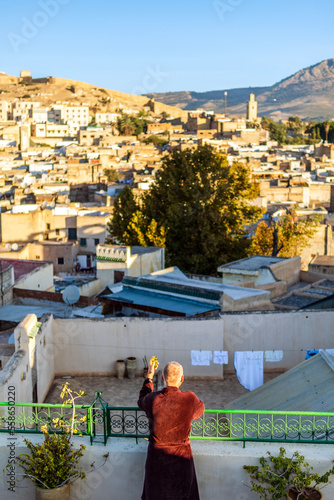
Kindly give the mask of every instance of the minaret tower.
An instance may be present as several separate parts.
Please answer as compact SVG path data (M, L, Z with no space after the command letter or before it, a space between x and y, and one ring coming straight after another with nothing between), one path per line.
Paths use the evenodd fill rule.
M255 100L255 96L252 92L249 97L249 101L247 103L247 121L253 122L256 121L257 117L257 101Z

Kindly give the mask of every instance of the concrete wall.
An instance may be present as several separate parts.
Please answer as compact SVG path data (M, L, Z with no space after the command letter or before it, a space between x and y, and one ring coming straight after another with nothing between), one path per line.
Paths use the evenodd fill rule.
M271 265L271 268L276 278L282 281L286 281L287 287L298 282L300 278L301 262L301 258L298 256L293 258L282 261L275 264Z
M117 247L105 245L97 248L97 260L96 277L99 278L105 287L115 282L114 271L120 271L124 273L124 276L138 277L164 269L165 259L164 248L156 248L156 250L152 252L142 253L137 253L134 247L132 255L131 251L131 247L120 247L119 251ZM100 257L108 256L114 260L100 260ZM125 260L125 262L116 262L115 257Z
M1 295L0 301L1 305L4 305L11 302L13 298L14 275L14 268L11 264L8 268L1 272L0 273L0 297Z
M39 290L54 291L53 278L53 263L47 263L43 266L33 271L26 275L22 276L19 280L15 285L15 288L18 288L32 290Z
M212 366L191 366L191 350L223 350L223 331L224 323L218 319L188 320L166 319L154 319L117 318L108 320L68 319L53 319L53 339L55 351L55 374L85 374L89 373L104 374L114 373L114 365L116 360L133 356L137 358L138 370L143 370L143 358L146 354L147 359L154 355L159 357L160 367L172 360L177 360L183 365L186 376L222 378L223 374L223 366L210 363Z
M97 279L93 280L78 286L81 295L84 296L88 297L92 297L96 295L102 291L105 288L102 283L100 279ZM75 286L75 281L73 283Z
M311 239L306 247L299 252L302 262L302 269L307 270L309 264L316 255L334 255L334 246L332 243L332 231L331 226L327 225L320 225L315 234Z
M134 255L131 255L128 263L129 269L126 275L137 277L152 273L164 269L164 248L158 248L153 252L136 254L134 250Z
M54 274L57 274L61 272L71 272L75 266L76 259L79 251L79 243L74 241L66 242L58 242L47 241L39 243L38 242L29 244L29 259L33 260L50 261L53 263L54 270ZM58 264L58 258L64 258L64 264Z
M26 242L38 239L42 239L41 234L47 232L47 225L48 220L47 213L50 211L37 211L24 214L1 213L1 229L2 241L3 243L10 242Z
M143 369L142 359L145 354L148 358L153 355L158 355L161 366L172 359L177 359L184 367L187 376L220 378L223 374L222 366L211 363L209 367L191 366L190 351L198 349L215 351L224 349L229 351L229 364L224 366L224 371L234 372L233 356L235 351L256 350L284 350L284 356L282 362L270 363L264 362L264 369L268 371L278 371L287 370L305 360L306 349L334 348L334 341L332 333L332 327L334 320L334 311L311 312L227 313L216 319L189 320L185 319L153 319L121 318L105 320L72 319L53 319L53 337L55 345L55 372L60 374L83 373L110 373L114 371L114 362L118 359L123 359L129 356L135 356L138 361L138 368ZM82 359L86 362L83 368Z
M86 251L91 252L95 254L96 248L95 239L99 240L97 244L104 244L107 235L107 231L106 229L109 218L109 213L105 216L95 216L83 215L77 217L77 236L79 243L82 238L86 239L86 246L80 247L80 251Z
M42 324L37 334L32 338L28 337L32 329L37 323L37 317L33 314L28 316L14 329L15 345L16 351L4 368L0 373L0 401L8 401L8 387L15 387L15 397L17 402L31 402L33 399L33 388L37 383L37 395L38 401L43 401L49 389L54 377L54 349L52 339L52 317L51 315L42 319Z
M224 368L224 372L234 371L233 358L234 351L259 350L284 350L284 356L282 362L268 363L264 362L264 369L269 371L282 370L287 370L300 363L305 359L306 349L334 348L333 329L334 311L327 311L317 312L287 312L226 314L222 316L224 336L224 349L229 351L229 364Z
M49 315L43 322L36 336L36 357L37 379L37 393L38 401L44 401L47 394L53 381L54 375L54 349L52 329L52 315Z
M29 356L27 351L23 349L16 351L4 368L0 373L0 402L7 402L10 395L8 391L14 389L16 401L31 402L32 392L31 369L29 365Z
M100 444L90 445L87 437L73 437L76 448L81 444L87 445L81 464L87 473L90 469L90 464L95 461L95 468L104 462L103 454L109 453L109 458L105 465L97 470L87 474L85 479L77 481L71 486L71 500L101 500L117 498L117 500L137 500L141 497L144 477L144 471L147 449L147 441L140 439L137 445L135 440L113 438L109 440L106 447ZM278 454L281 444L261 443L247 443L245 449L240 442L218 442L192 441L192 447L201 500L219 500L223 499L240 500L259 500L258 494L250 492L250 482L248 473L243 470L243 465L259 465L259 458L266 455L267 450L274 454ZM294 451L298 450L314 468L314 472L322 474L329 470L332 465L333 452L332 446L299 444L284 444L288 457L292 456ZM25 480L15 488L15 493L7 490L8 486L4 478L2 493L2 500L31 500L35 498L33 485L29 480ZM4 468L8 462L10 451L8 446L10 437L6 434L0 434L0 470ZM17 454L27 451L21 434L16 434L15 450ZM331 500L334 496L334 484L328 484L322 491L325 500ZM41 443L43 436L28 436L35 443ZM18 475L20 471L17 465L15 471L17 479L23 479Z

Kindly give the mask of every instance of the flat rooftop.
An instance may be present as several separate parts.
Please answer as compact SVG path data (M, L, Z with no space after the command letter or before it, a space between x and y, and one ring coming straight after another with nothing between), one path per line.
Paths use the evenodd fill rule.
M68 378L64 377L56 377L45 400L45 403L58 404L62 402L59 396L61 391L61 387L65 382L69 382L69 387L76 391L82 390L88 395L83 398L77 400L77 404L91 404L94 400L96 391L102 391L102 399L106 401L109 406L137 406L137 402L140 390L144 380L141 376L134 379L125 378L120 380L113 376L89 376L77 377ZM228 408L230 403L237 398L249 393L239 382L235 374L226 374L223 381L188 380L185 374L185 380L181 387L182 391L189 390L194 392L204 403L207 408L216 409ZM268 382L281 374L279 373L264 373L264 382Z
M245 270L252 271L256 271L263 267L267 267L280 262L287 260L286 258L280 258L261 256L254 256L249 258L227 264L220 266L218 270L221 271L227 269L227 268L232 269Z

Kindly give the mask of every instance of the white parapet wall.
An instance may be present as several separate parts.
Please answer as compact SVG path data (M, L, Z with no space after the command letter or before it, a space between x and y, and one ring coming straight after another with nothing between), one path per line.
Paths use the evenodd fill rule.
M143 358L146 354L147 359L154 355L158 356L161 367L171 360L177 360L183 365L186 376L222 378L223 374L223 366L211 363L211 366L193 366L191 362L191 350L223 350L223 323L220 319L152 319L148 320L135 318L113 318L104 320L74 319L53 319L52 329L53 333L55 373L60 375L109 374L114 373L116 360L136 356L138 373L144 369Z
M141 496L147 447L147 440L139 440L138 445L134 439L124 438L110 438L106 446L99 444L90 445L87 437L75 437L74 441L77 448L81 443L87 446L81 463L86 472L91 470L90 464L95 462L95 468L104 462L103 454L109 453L108 460L104 466L86 475L86 479L75 482L71 487L71 500L139 500ZM269 451L273 454L279 454L280 443L246 443L245 449L242 443L236 442L193 441L192 446L201 500L220 500L224 499L243 500L259 500L258 494L252 493L249 487L250 483L248 474L243 470L243 465L259 465L258 459ZM332 467L333 445L301 444L284 444L284 445L288 456L292 456L293 452L298 450L314 468L314 472L322 474ZM15 492L9 491L7 481L11 477L3 473L3 482L1 490L1 500L34 500L34 488L30 481L26 480L16 485ZM11 447L15 449L15 453L26 452L22 434L16 434L14 440L10 435L0 434L0 467L2 471L10 457ZM332 500L334 496L334 484L328 484L322 491L325 500ZM42 442L43 436L30 435L31 440L35 443ZM12 473L18 480L22 479L19 468L15 465L15 469Z
M172 359L177 360L183 364L187 376L221 378L226 371L234 372L233 357L235 351L260 350L283 350L283 361L274 363L264 362L264 369L270 371L283 371L294 367L305 359L306 349L334 349L334 341L332 332L334 321L334 311L304 311L292 312L280 312L232 313L223 315L219 318L187 319L172 319L112 318L103 320L77 319L53 319L52 331L55 365L55 373L66 375L71 374L99 373L103 374L113 373L115 360L132 356L137 357L139 370L143 369L142 356L158 355L161 366ZM210 366L192 366L191 361L191 350L225 350L229 352L229 362L227 366L216 365L211 361Z

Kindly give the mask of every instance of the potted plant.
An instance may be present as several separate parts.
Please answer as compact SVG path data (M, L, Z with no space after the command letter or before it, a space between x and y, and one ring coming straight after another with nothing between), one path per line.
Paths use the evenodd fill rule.
M279 454L276 456L267 451L268 457L260 457L260 466L244 465L244 469L250 474L251 482L251 491L257 492L263 500L280 500L283 498L289 498L295 500L319 500L323 498L322 494L319 490L319 485L328 483L330 476L334 474L334 467L322 475L313 472L313 468L305 461L305 457L296 451L291 458L287 457L285 449L281 446Z
M69 500L70 496L70 484L76 480L85 478L86 474L79 465L79 461L84 454L85 446L81 444L77 450L74 446L73 439L73 434L77 434L76 424L85 420L85 416L79 419L76 419L74 402L77 398L85 395L84 391L75 392L70 389L67 382L62 388L61 399L68 398L63 404L72 404L72 415L68 424L58 418L53 420L54 426L63 432L57 433L49 434L46 424L40 428L44 435L44 442L35 445L29 438L24 440L30 453L22 453L16 459L18 464L23 470L23 477L30 478L35 485L36 491L36 500ZM107 454L103 463L100 467L95 468L93 463L91 472L103 466L108 458Z

